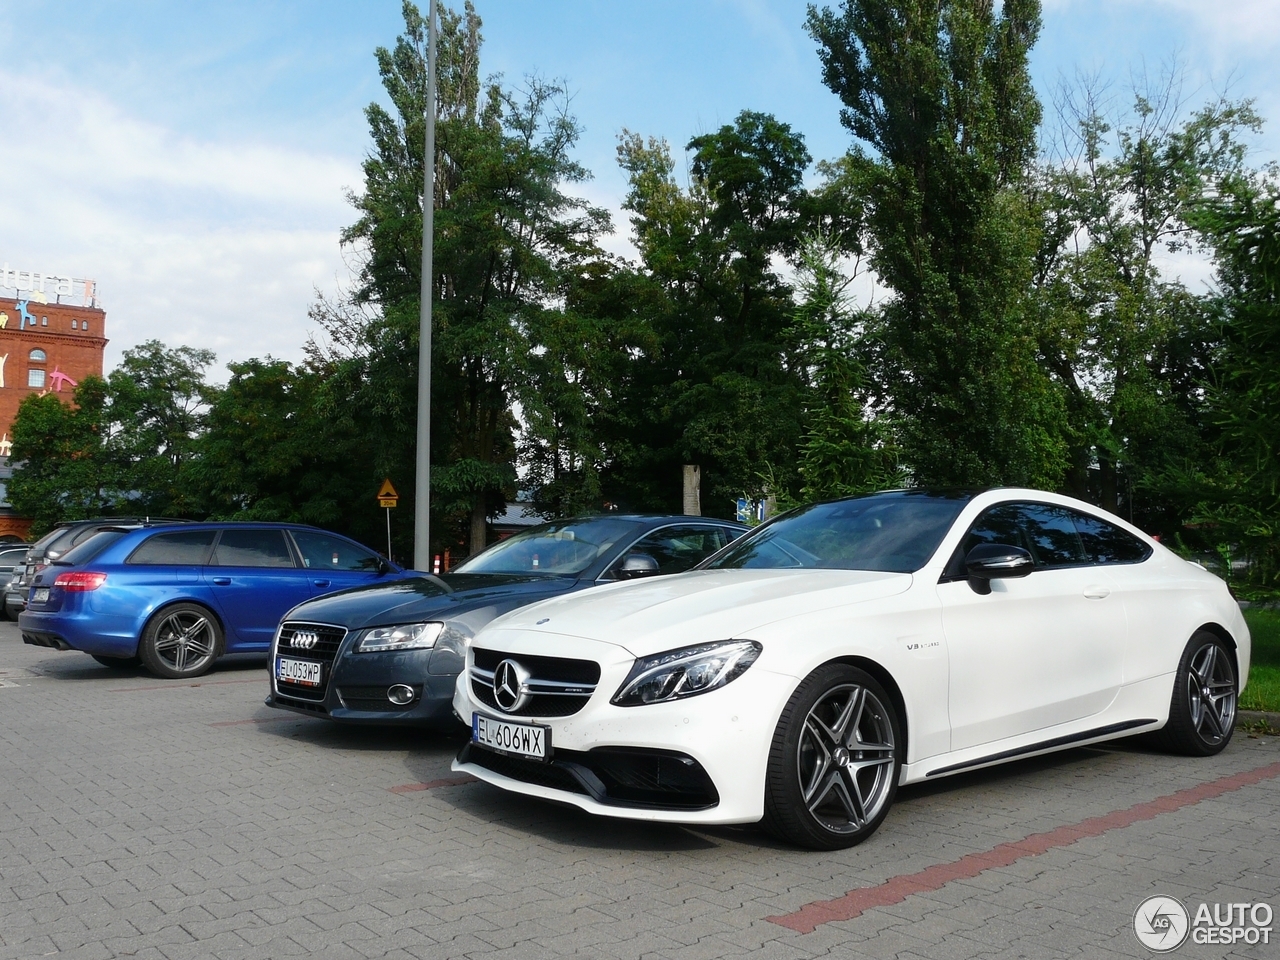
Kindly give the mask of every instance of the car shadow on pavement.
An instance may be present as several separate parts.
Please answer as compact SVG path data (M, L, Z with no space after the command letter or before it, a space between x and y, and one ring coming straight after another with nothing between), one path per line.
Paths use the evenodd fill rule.
M88 655L75 651L58 651L45 658L25 666L26 672L63 681L103 681L140 680L158 684L188 685L214 682L218 680L235 680L252 677L256 673L262 674L264 687L266 683L265 661L261 659L218 661L209 672L198 677L177 679L162 678L151 673L140 664L121 666L109 666L101 664Z
M462 790L439 791L439 799L467 814L512 830L529 833L558 846L637 852L684 852L713 849L719 846L714 840L679 825L615 819L589 814L572 805L509 793L485 783L475 783Z
M304 741L317 746L358 751L408 751L410 767L416 757L432 775L427 779L438 777L441 758L453 759L465 738L465 730L459 726L457 730L441 731L413 727L346 724L281 710L263 709L254 718L259 724L257 731L264 735Z

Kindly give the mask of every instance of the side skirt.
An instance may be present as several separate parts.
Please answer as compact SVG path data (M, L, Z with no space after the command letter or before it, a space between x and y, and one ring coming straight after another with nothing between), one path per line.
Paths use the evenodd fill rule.
M971 768L1013 759L1025 755L1067 746L1087 740L1103 737L1160 722L1152 717L1121 722L1039 742L932 770L926 773L926 778L941 775L948 774Z

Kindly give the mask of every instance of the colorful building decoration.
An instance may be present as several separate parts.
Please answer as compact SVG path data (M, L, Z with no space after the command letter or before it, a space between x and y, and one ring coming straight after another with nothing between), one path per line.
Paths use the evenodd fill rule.
M87 375L103 375L106 315L97 298L95 282L11 270L6 262L0 269L0 492L12 471L8 461L12 446L9 435L21 401L30 394L56 393L64 403L71 403L75 387ZM25 538L31 521L17 516L0 493L0 539Z

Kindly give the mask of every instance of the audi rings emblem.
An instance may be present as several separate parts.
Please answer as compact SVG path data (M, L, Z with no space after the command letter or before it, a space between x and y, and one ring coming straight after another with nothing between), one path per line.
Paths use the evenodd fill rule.
M531 674L514 660L506 659L499 663L493 674L493 689L495 701L502 710L509 713L516 713L529 702L530 696L527 687Z
M318 633L314 631L297 631L293 635L289 642L290 647L297 649L312 650L318 645L320 639Z

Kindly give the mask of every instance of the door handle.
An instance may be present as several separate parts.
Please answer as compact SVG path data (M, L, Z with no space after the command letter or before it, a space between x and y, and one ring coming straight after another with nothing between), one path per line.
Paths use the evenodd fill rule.
M1098 585L1086 586L1083 592L1084 596L1089 599L1103 599L1110 595L1110 589L1104 586Z
M330 585L331 581L326 579L316 579L318 580L313 580L313 584L318 587L326 587Z
M212 582L216 585L223 585L223 586L231 584L231 577L213 577Z

